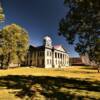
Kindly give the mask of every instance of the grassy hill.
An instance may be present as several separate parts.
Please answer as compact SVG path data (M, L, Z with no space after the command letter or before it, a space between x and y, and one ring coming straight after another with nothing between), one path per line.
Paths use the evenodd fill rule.
M0 70L0 100L39 100L100 100L100 73L97 73L97 71L87 67L68 67L64 69L51 69L33 68L25 67L27 68L22 67L24 68L19 68L4 70Z

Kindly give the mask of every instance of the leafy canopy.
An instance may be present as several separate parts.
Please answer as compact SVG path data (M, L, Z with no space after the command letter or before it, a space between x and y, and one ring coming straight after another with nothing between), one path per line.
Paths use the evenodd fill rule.
M60 21L59 26L59 35L63 35L69 43L70 44L75 44L75 50L81 55L89 54L88 55L91 61L93 61L93 59L96 63L100 63L100 0L65 0L64 3L68 10L68 12L64 18ZM77 43L74 42L77 41Z
M12 25L5 26L0 32L0 59L1 65L9 65L9 63L14 62L14 61L19 63L20 64L23 60L24 62L24 58L27 52L29 45L29 41L28 32L24 29L18 25L14 24L10 24Z
M3 10L1 6L1 3L0 6L0 22L4 21L5 17Z

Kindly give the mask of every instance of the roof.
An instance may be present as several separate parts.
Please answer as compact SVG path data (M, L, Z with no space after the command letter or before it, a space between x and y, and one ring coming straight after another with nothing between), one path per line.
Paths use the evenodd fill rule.
M61 45L54 45L53 48L49 48L52 49L60 51L65 52L67 51L62 47L64 46ZM28 49L33 50L31 49L36 50L40 50L41 49L42 50L46 47L44 46L37 46L37 47L33 45L30 45L30 48Z
M65 53L65 50L62 45L54 45L53 48L60 51L64 51Z
M42 49L40 50L44 49L44 46L40 46L36 47L37 46L30 45L29 50L33 51L34 49L34 51L38 50Z

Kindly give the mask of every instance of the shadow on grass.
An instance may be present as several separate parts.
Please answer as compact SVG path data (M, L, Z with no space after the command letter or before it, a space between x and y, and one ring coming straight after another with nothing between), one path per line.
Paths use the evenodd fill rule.
M95 66L85 66L80 69L82 69L93 70L97 70L99 68Z
M10 76L1 76L0 79L0 87L6 87L8 89L20 89L20 91L16 91L12 93L15 93L13 94L21 98L25 98L23 97L28 96L29 98L33 98L33 100L36 95L36 93L40 93L39 94L44 96L46 99L53 100L83 100L85 98L91 100L89 99L94 100L96 100L96 98L92 98L87 96L75 95L75 93L71 93L70 91L67 91L71 89L84 90L98 92L100 92L100 84L99 80L98 82L92 82L76 79L69 78L57 77L41 76L26 76L22 75L24 76L12 75L8 75ZM64 88L68 90L66 91L60 91L61 88Z

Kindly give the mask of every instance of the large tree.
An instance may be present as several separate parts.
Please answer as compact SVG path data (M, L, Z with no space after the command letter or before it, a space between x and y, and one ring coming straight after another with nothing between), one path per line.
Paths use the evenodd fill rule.
M0 4L0 22L4 21L5 17L3 10L2 6L1 8L1 2Z
M100 0L65 0L65 2L64 3L68 10L68 11L65 17L60 21L59 26L59 35L63 35L69 43L70 44L74 44L75 46L75 50L81 55L83 55L88 54L89 58L91 61L95 61L95 62L98 66L100 63Z
M24 61L24 58L27 52L29 45L29 41L28 32L24 29L18 25L14 24L10 24L12 25L9 25L3 28L0 32L0 63L1 67L5 66L9 66L9 64L13 62L17 62L17 63L21 64L22 61Z

